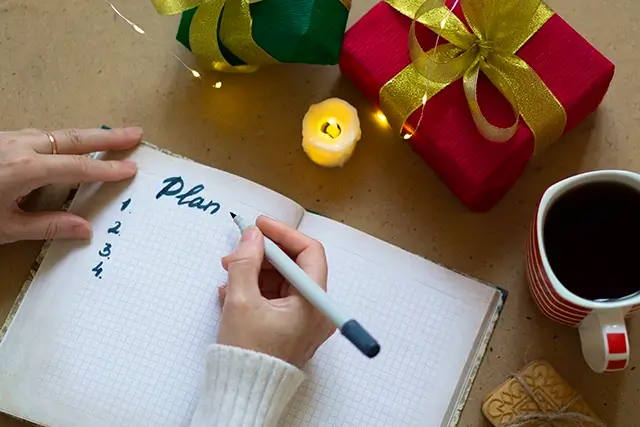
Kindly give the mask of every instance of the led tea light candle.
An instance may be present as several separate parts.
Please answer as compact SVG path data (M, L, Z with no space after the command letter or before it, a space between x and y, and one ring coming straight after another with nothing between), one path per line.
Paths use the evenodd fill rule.
M334 167L341 166L350 158L361 135L360 123L356 109L345 101L337 98L330 98L318 104L311 105L303 120L302 129L303 138L302 147L309 158L318 165L326 167Z

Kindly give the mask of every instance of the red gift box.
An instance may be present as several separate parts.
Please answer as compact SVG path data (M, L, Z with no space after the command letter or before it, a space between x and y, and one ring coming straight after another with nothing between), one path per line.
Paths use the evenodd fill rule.
M520 120L516 133L509 141L502 143L491 142L483 137L476 128L463 90L462 79L458 79L428 100L424 110L424 120L409 141L422 158L431 166L459 199L474 211L490 210L506 193L523 172L535 148L534 135L524 121ZM614 74L614 65L593 47L558 15L554 14L516 53L534 70L566 110L567 120L564 133L570 131L598 107L607 91ZM340 60L340 69L372 102L379 104L379 89L411 63L408 44L408 33L412 21L384 1L375 6L346 33ZM478 99L482 112L493 125L505 127L510 126L515 120L511 105L481 72L478 84ZM436 34L420 24L416 24L416 36L425 50L435 46ZM415 129L421 112L417 110L406 120L410 128ZM466 22L459 4L453 11L462 21Z

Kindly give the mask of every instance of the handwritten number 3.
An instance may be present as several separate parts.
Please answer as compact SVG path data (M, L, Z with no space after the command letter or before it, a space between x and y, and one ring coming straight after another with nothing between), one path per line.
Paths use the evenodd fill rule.
M114 226L113 227L108 229L108 233L110 234L114 234L119 235L119 230L122 224L120 221L116 221Z
M112 245L110 243L106 243L104 248L98 253L101 257L107 257L111 255L111 249Z

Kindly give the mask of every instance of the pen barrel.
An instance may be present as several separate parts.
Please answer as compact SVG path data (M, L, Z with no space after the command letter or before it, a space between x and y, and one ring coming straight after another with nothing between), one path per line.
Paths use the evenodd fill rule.
M271 263L276 270L310 302L313 306L321 312L334 323L336 327L340 328L350 319L343 311L318 284L313 281L299 266L274 243L269 239L265 238L265 256Z

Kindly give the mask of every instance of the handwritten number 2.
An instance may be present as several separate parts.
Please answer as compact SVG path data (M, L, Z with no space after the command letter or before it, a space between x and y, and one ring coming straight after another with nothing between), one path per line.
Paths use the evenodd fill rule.
M111 249L112 245L110 243L106 243L104 248L98 253L101 257L107 257L111 255Z
M116 221L114 226L108 229L108 233L110 234L114 234L118 235L120 234L119 230L122 224L120 221Z
M100 277L100 275L103 271L102 267L103 263L102 261L92 269L92 273L93 271L95 273L95 277Z

